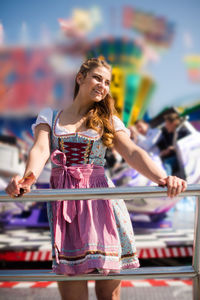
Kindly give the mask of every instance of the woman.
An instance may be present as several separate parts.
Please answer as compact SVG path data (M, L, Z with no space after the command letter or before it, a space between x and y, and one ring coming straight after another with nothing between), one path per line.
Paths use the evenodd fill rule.
M30 151L25 172L25 176L32 171L37 179L50 155L52 163L51 188L72 188L105 187L111 186L104 172L104 158L106 147L112 147L118 151L131 166L158 184L168 187L168 196L173 197L186 189L186 182L176 177L168 177L152 162L147 153L133 143L130 139L126 129L121 121L114 114L114 107L113 100L109 93L109 87L111 79L111 68L104 60L94 59L88 59L81 67L75 79L75 91L73 104L61 111L55 112L49 108L44 110L40 113L34 126L35 134L35 143ZM120 269L135 268L139 267L132 226L125 204L123 200L81 200L79 201L57 201L53 203L48 202L48 213L52 239L53 253L53 269L56 273L69 275L99 272L104 274L120 272ZM88 299L87 281L82 281L58 282L59 289L62 299ZM97 299L120 299L120 280L108 280L104 281L98 280L96 284ZM23 187L23 180L17 176L12 179L6 190L9 195L18 195ZM30 183L26 188L28 192Z

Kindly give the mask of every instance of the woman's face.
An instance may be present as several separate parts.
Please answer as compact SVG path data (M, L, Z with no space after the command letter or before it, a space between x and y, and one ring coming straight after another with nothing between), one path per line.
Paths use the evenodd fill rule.
M109 93L111 77L111 71L105 67L98 67L88 72L85 78L82 78L82 80L80 83L79 89L82 95L95 102L98 102L105 98L108 93Z

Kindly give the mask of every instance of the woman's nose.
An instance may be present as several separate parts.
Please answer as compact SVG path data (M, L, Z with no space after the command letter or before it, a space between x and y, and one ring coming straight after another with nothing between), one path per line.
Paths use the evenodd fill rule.
M99 89L104 89L105 88L105 84L103 82L99 82L97 86Z
M101 84L101 88L102 86L105 90L106 86L106 82L102 81Z

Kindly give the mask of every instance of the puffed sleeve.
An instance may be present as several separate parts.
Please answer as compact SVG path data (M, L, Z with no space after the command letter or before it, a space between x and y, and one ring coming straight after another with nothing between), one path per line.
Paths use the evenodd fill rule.
M38 125L42 123L44 124L48 124L50 127L50 128L52 127L52 123L53 111L50 107L46 108L45 108L40 111L37 117L36 121L32 126L32 130L34 135L35 127Z
M113 120L115 131L119 131L121 130L127 133L130 138L130 130L126 128L124 124L117 116L113 116Z

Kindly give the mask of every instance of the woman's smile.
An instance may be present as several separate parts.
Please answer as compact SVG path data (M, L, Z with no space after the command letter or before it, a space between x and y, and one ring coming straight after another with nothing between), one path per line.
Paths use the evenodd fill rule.
M103 96L103 92L99 90L95 89L93 90L94 92L97 96L101 96L102 97Z

